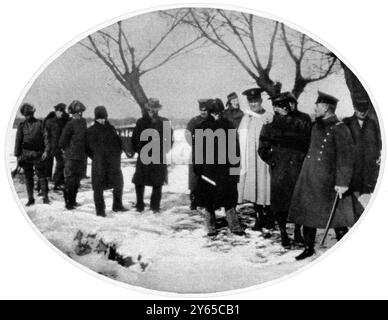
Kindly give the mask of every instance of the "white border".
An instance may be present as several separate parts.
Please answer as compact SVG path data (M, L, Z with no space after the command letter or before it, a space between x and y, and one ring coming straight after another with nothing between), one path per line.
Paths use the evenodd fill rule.
M80 35L67 44L50 58L39 70L29 82L25 88L12 114L11 119L13 120L17 111L17 107L33 83L41 72L46 68L49 63L55 59L69 47L81 39L88 34L122 19L126 19L136 15L158 10L174 8L179 6L169 5L168 6L154 7L148 9L136 11L130 14L121 16L97 26ZM219 5L219 4L212 5L208 4L185 4L178 7L196 6L197 7L217 7L225 9L249 12L266 18L278 20L284 22L293 28L309 35L321 42L338 55L338 57L350 67L357 76L359 76L344 58L322 40L308 32L284 19L281 19L275 16L260 12L255 10L251 10L243 8ZM281 281L283 281L298 274L306 269L311 267L328 255L324 255L307 266L289 275L266 283L261 285L242 289L214 294L207 294L206 297L211 297L229 295L263 288ZM117 285L117 284L124 287L130 287L131 290L139 290L145 293L161 294L160 292L127 285L104 277L97 274L101 278ZM40 233L27 216L14 190L13 189L13 194L25 216L36 232L52 247L63 256L63 253L50 244L46 238ZM185 294L185 295L169 293L162 293L162 295L171 297L173 296L181 298L204 297L202 294L189 295ZM382 116L378 108L375 100L371 94L369 88L365 86L373 101L381 123ZM384 167L385 161L385 141L384 128L382 127L383 142L384 146L383 151L383 162L382 167ZM81 266L81 269L86 271L96 276L96 273L85 267ZM382 177L382 172L380 175L377 189L380 189ZM11 182L10 178L8 164L7 166L7 172L8 180ZM8 129L9 131L13 121L9 121ZM74 264L74 261L66 256L65 257ZM359 223L355 229L354 227L351 233L353 235L353 231L358 228ZM364 86L365 84L364 80L360 79ZM367 209L369 210L372 200ZM330 253L334 252L330 249ZM374 201L376 193L373 198ZM75 264L80 267L78 263ZM8 163L6 158L6 164Z

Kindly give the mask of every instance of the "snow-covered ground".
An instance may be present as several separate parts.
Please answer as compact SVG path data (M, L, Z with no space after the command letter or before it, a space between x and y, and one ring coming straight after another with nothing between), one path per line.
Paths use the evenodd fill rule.
M51 205L45 205L39 198L36 205L25 209L27 214L40 231L53 245L79 263L102 275L133 285L156 290L183 293L204 293L225 291L257 285L289 274L309 263L327 250L317 246L317 255L301 262L295 261L294 257L301 252L301 248L296 247L288 251L281 248L279 233L275 231L270 239L265 238L261 232L251 230L254 221L250 216L250 210L247 206L240 209L240 216L243 223L247 226L246 235L241 237L230 234L225 226L222 212L218 212L219 234L213 239L206 238L203 226L203 218L198 211L190 211L187 186L187 165L184 164L190 156L190 146L185 142L183 130L176 130L175 135L175 143L172 152L172 163L169 167L169 184L163 188L162 211L159 215L148 211L137 213L132 206L135 201L134 185L130 182L134 172L134 159L122 159L122 166L125 183L123 202L131 210L123 213L113 213L110 209L112 202L112 192L105 192L108 218L102 218L95 215L90 179L83 180L77 200L81 205L74 211L65 210L62 195L50 192ZM13 183L22 204L27 201L24 185L17 178ZM15 131L9 135L8 151L10 169L14 168L16 162L12 154ZM327 241L328 249L336 243L331 231ZM150 190L146 191L146 202L149 201ZM317 242L323 234L319 232ZM90 165L88 171L90 176Z

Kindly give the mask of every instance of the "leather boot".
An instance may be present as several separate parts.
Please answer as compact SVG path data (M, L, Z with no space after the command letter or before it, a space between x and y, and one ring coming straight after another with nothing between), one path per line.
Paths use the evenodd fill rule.
M129 210L123 206L122 201L122 189L120 188L116 189L113 189L113 198L112 211L117 212L124 212Z
M335 228L335 232L337 241L339 241L345 236L348 231L348 228L346 227L341 227L339 228Z
M294 259L298 260L302 260L309 257L313 256L315 253L314 247L315 245L316 231L318 231L314 228L303 226L303 233L305 245L305 248L303 252Z
M271 230L275 229L275 218L273 213L269 206L265 206L267 207L264 207L264 220L265 228L269 230Z
M280 232L281 238L281 245L286 249L290 249L291 247L290 239L289 239L286 226L287 222L287 212L277 212L276 215L277 220Z
M213 212L211 212L206 209L204 209L205 226L206 230L208 236L213 236L217 234L216 229L216 224L215 213Z
M136 201L137 199L136 206L136 211L140 212L144 211L145 206L144 201L144 194L145 186L140 185L136 185L135 187L136 195Z
M228 223L229 228L231 231L233 233L237 235L244 235L245 233L242 228L236 211L235 208L232 208L225 211L226 219Z
M295 224L294 231L294 240L295 244L304 246L304 240L302 236L301 229L301 225L297 224Z
M191 191L190 194L190 210L196 210L197 206L196 201L196 196L194 191Z
M254 226L253 225L252 230L257 231L261 231L265 226L265 221L264 210L263 206L254 204L254 208L256 213L256 218Z
M34 183L33 176L27 175L26 173L25 177L26 181L26 186L28 198L28 202L24 205L29 206L30 206L35 204L34 193Z
M42 194L43 198L43 202L44 204L48 204L50 203L48 195L48 182L47 178L40 178L39 181L40 187Z

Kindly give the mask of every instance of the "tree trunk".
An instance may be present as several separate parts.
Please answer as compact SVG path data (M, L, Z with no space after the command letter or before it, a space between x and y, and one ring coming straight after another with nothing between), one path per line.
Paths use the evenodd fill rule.
M300 96L303 92L308 83L305 79L299 76L296 76L295 79L294 86L292 90L292 93L295 95L296 99L299 99Z
M145 114L145 106L148 100L147 96L140 82L140 77L138 72L137 71L133 71L125 77L126 84L126 88L131 94L135 100L136 102L140 107L143 115Z
M349 90L351 97L352 102L353 104L353 108L357 109L357 105L363 102L368 101L368 102L370 106L370 112L373 117L377 120L377 116L374 108L370 98L368 94L359 80L353 72L342 62L341 61L341 65L343 69L344 73L345 81Z

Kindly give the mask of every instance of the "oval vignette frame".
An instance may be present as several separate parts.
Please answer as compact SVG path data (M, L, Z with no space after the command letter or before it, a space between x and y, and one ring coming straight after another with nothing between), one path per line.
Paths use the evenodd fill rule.
M10 132L20 104L37 79L50 64L62 55L65 51L88 35L93 33L119 21L129 19L144 14L151 13L156 11L191 7L198 8L215 8L250 13L259 17L265 18L285 23L288 27L305 34L317 41L334 53L358 78L368 94L371 100L379 121L382 144L381 157L381 162L379 174L375 189L368 204L365 208L362 216L341 241L336 244L321 255L306 265L290 273L272 280L266 281L260 284L231 290L207 293L179 293L167 291L161 291L134 285L110 278L100 274L86 266L74 260L68 256L51 243L41 232L28 216L15 190L10 173L9 155L5 152L6 165L8 181L10 185L15 199L25 218L39 236L56 252L68 261L82 270L109 283L140 292L145 293L171 297L210 297L230 295L259 289L287 279L296 275L324 259L329 254L339 247L347 238L353 234L363 220L370 209L380 188L382 178L384 173L386 157L386 143L384 125L379 108L369 88L363 79L355 70L352 65L348 63L346 59L327 43L319 37L294 23L280 17L253 9L217 4L213 5L207 4L189 4L175 5L164 5L131 12L102 23L82 33L64 45L49 58L37 71L29 81L21 93L13 110L7 129L6 141L8 141Z

